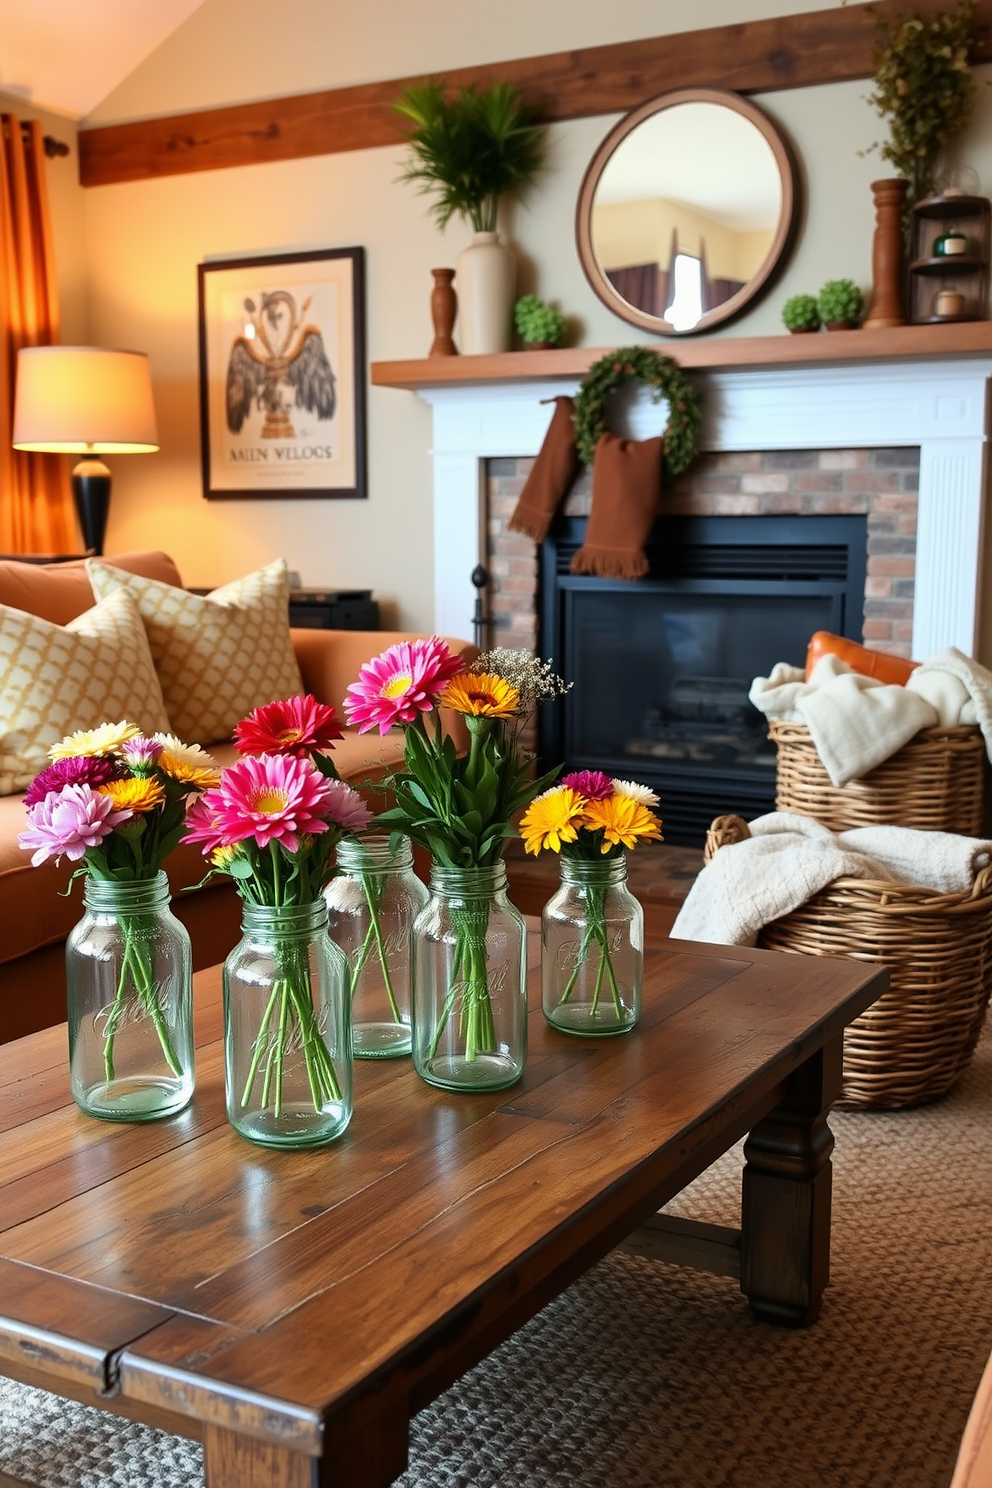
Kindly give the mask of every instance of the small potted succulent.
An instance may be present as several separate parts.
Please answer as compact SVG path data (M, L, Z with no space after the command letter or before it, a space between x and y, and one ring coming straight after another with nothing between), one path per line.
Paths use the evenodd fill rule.
M817 302L821 319L827 330L847 329L858 327L864 311L863 295L859 287L850 279L829 280L821 287Z
M514 309L514 321L527 349L543 349L559 345L563 342L566 332L566 318L560 311L533 294L527 294L517 300Z
M782 310L782 320L787 329L792 333L806 333L819 331L821 324L821 318L819 306L816 296L805 294L798 294L789 298L785 303Z

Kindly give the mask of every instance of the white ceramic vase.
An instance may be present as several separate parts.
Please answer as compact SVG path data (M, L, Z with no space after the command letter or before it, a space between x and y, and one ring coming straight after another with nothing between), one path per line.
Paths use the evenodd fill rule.
M512 248L500 242L497 232L476 232L470 245L459 254L456 260L456 287L458 299L459 343L462 355L503 353L510 350L516 273L515 257Z

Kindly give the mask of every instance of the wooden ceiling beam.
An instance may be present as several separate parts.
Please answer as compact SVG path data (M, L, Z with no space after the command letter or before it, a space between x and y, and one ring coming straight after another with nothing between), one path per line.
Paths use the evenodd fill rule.
M903 0L879 0L874 6L856 5L452 70L443 74L453 87L471 83L484 88L501 79L514 83L548 122L626 111L656 95L677 87L710 86L751 93L841 82L871 77L878 34L871 16L896 16L904 10ZM403 122L391 107L404 87L423 78L404 78L81 130L78 135L81 185L92 186L402 144ZM992 0L978 0L982 39L974 61L992 61ZM920 14L940 9L947 0L917 0L914 7Z

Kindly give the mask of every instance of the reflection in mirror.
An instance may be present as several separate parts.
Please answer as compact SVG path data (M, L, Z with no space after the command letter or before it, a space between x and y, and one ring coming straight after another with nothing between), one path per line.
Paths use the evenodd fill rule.
M593 289L615 313L631 323L666 334L686 334L720 324L749 304L768 283L789 244L796 207L794 171L786 146L768 118L750 102L723 90L693 89L662 95L621 120L595 155L580 192L577 226L580 257Z

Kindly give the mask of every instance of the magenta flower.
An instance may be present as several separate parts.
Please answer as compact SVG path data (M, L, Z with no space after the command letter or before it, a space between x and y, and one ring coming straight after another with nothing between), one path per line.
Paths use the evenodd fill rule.
M609 799L614 793L614 781L602 771L582 770L562 777L560 784L569 788L591 801L599 801Z
M333 785L310 762L290 756L260 755L247 757L222 772L220 786L205 791L188 813L186 840L209 843L204 853L251 838L262 849L275 840L291 852L299 850L301 834L316 835L327 831Z
M94 788L108 782L119 774L118 763L110 756L75 756L58 760L41 771L29 785L24 797L24 805L26 809L41 801L51 792L58 792L68 785L86 784Z
M58 862L63 854L73 861L81 859L87 850L99 846L115 827L131 818L131 810L115 810L111 799L93 791L88 784L67 784L60 790L51 791L28 809L29 829L18 836L19 846L25 850L35 849L31 860L34 867L53 857Z
M339 780L329 780L330 798L327 816L328 822L335 825L344 831L357 833L363 831L369 824L372 815L362 797L352 788Z
M349 685L348 692L354 696L344 699L346 719L363 733L377 726L382 736L396 723L410 724L421 713L429 711L448 682L465 668L462 660L453 654L440 637L433 637L396 643L361 668L358 681Z

